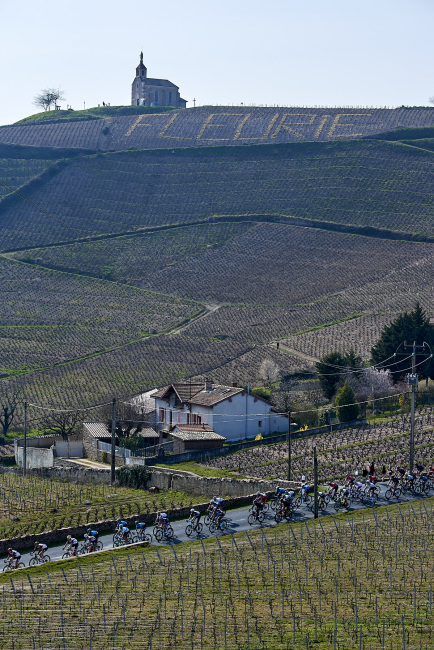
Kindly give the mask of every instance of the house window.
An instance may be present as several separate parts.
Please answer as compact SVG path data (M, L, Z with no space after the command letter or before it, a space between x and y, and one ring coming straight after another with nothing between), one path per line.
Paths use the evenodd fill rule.
M261 427L262 426L262 422L260 419L258 422L258 427Z
M160 408L159 411L159 423L164 423L165 421L165 410L164 408Z
M169 413L169 422L170 426L172 426L173 414L172 410L170 410Z
M156 102L158 102L158 91L155 91L154 100Z
M193 424L200 424L202 423L202 419L200 415L195 414L194 413L192 417L193 419Z
M190 424L190 415L189 411L186 415L186 423L189 424Z

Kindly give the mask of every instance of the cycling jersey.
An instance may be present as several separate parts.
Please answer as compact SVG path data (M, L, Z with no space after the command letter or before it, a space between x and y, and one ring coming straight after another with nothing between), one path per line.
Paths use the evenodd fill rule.
M122 534L125 535L130 532L128 527L127 526L123 526L121 530Z
M38 544L37 548L39 551L43 551L47 550L48 546L45 544L42 543Z
M142 529L146 527L146 524L142 522L137 522L136 524L136 528L138 528Z
M14 550L12 550L9 555L13 558L18 559L22 556L21 555L18 551Z

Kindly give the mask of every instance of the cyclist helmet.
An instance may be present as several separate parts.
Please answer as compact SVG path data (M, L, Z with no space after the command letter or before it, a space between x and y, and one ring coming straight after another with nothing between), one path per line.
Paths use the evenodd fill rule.
M11 552L12 550L12 549L10 546L8 549L8 552Z
M68 541L72 539L71 535L68 535L67 538Z

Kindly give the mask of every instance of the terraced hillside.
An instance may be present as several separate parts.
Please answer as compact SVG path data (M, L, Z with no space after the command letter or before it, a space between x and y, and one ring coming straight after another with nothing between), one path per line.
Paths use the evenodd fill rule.
M137 115L137 107L128 107L129 115L120 115L119 107L104 110L109 116L99 119L80 120L80 112L67 113L65 118L48 125L43 121L0 127L0 142L55 147L93 148L101 151L122 150L130 148L145 149L208 146L310 141L338 140L371 137L398 129L434 127L434 108L422 107L387 109L359 108L354 109L342 108L232 107L206 106L175 111ZM93 119L98 115L94 108Z
M23 387L29 399L45 405L84 406L139 392L174 379L209 375L221 382L259 383L262 361L271 359L282 374L312 370L311 360L337 347L345 352L351 345L366 358L382 325L403 309L412 309L417 298L429 313L434 312L433 128L403 129L383 139L385 129L427 124L434 109L375 113L378 139L329 142L308 142L286 143L278 141L291 134L285 120L272 144L246 145L240 130L236 146L211 146L201 137L201 147L95 154L103 138L113 138L117 120L140 120L131 132L146 134L145 120L173 120L163 135L183 124L180 113L126 116L51 124L10 127L8 133L25 133L17 129L37 129L73 149L42 148L19 145L0 145L0 271L4 300L0 321L0 392L8 385ZM261 109L245 121L242 128L252 135L270 113ZM209 120L202 134L230 128L228 110L218 110L222 123ZM64 129L80 129L71 141L63 139ZM333 134L337 137L345 122L339 118ZM97 130L108 120L113 120L106 134ZM268 344L283 339L280 351Z
M110 234L123 234L145 228L198 222L218 216L261 216L290 223L387 236L434 238L432 181L434 166L434 155L430 152L398 143L361 141L350 143L326 143L246 147L224 147L220 149L141 152L127 152L78 158L56 168L47 182L29 184L24 192L34 205L23 202L21 196L9 197L0 207L1 250L33 247Z

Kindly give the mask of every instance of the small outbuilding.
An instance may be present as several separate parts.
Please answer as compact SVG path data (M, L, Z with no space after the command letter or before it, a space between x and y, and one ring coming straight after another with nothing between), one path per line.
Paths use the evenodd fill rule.
M205 423L200 425L176 425L170 430L169 435L173 440L174 444L173 449L173 454L181 454L187 451L204 451L212 449L221 448L226 438L216 433Z

